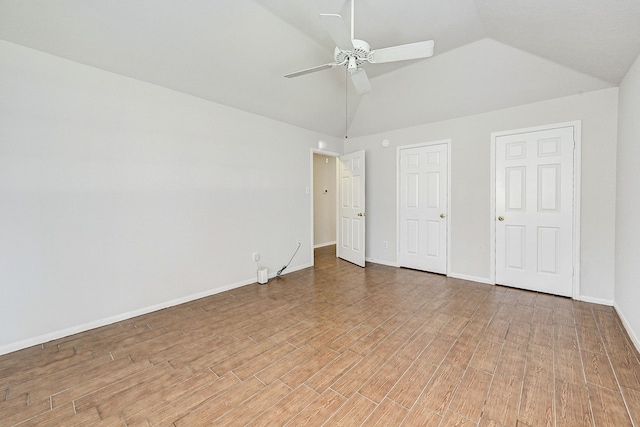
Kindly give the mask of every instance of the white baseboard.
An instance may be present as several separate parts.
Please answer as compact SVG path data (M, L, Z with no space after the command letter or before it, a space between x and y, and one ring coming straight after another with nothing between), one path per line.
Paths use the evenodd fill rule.
M581 295L578 299L581 301L591 303L602 305L610 306L614 306L614 301L605 299L586 296Z
M332 241L334 242L328 242L314 245L314 249L317 249L323 247L334 245L336 245L336 241Z
M460 274L455 273L451 273L447 275L449 277L471 281L481 283L494 285L494 283L490 281L490 279L479 277ZM397 263L393 263L386 261L370 258L364 259L368 262L399 268L400 267Z
M365 258L365 261L368 262L384 265L392 267L400 267L396 264L398 263L393 263L386 261L376 259L372 258Z
M149 313L220 293L229 290L252 284L257 283L257 277L236 283L222 286L205 291L140 309L124 313L65 329L49 333L17 342L8 344L0 347L0 355L2 355L33 346L43 344L47 342L115 323ZM305 264L286 270L283 275L307 268L313 266L313 264ZM276 276L277 270L269 274L270 279Z
M486 284L495 285L495 283L490 280L491 279L481 277L466 275L453 272L447 275L450 277L465 280L481 283Z
M624 327L631 340L636 348L639 353L640 351L640 340L631 327L631 326L624 316L621 309L618 305L614 303L613 306L616 312L621 320Z

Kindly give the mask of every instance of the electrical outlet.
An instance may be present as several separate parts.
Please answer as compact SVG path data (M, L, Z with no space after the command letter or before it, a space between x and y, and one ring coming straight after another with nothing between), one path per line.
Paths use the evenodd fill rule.
M259 253L253 253L252 256L253 261L257 262L260 261L260 257Z
M383 248L388 248L388 243L387 241L383 241Z

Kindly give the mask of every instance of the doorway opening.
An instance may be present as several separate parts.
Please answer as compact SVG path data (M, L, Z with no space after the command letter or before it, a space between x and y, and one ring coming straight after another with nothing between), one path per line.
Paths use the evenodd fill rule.
M337 165L338 153L329 152L312 149L311 154L311 249L311 259L315 261L315 256L336 256L337 226Z
M361 150L344 155L311 149L310 168L311 172L312 194L316 195L321 190L320 196L326 195L330 197L330 185L323 187L314 184L314 154L329 156L335 161L335 175L334 198L336 202L335 213L335 238L336 256L344 260L365 268L365 251L366 243L365 230L366 226L365 177L365 151ZM315 240L315 213L314 198L312 195L310 204L311 210L310 216L311 220L310 232L311 250L323 243ZM324 159L326 165L330 163L329 159ZM313 251L310 259L314 259Z

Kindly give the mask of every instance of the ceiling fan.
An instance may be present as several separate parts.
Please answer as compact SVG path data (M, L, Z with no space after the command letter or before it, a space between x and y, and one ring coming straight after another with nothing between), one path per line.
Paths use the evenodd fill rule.
M371 86L365 70L359 67L365 62L374 63L383 63L431 57L433 55L434 41L432 40L400 45L371 51L369 43L354 38L354 0L351 1L351 34L348 30L341 16L337 14L319 14L324 26L336 45L334 52L334 62L321 65L288 74L283 77L291 78L326 69L342 66L346 66L348 70L357 93L363 95L371 91Z

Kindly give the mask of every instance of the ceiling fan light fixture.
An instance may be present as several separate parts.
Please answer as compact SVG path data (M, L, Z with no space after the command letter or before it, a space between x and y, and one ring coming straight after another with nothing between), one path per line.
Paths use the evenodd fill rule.
M353 57L349 57L348 62L348 69L351 74L352 74L358 71L357 65L356 58L352 56Z

